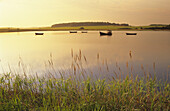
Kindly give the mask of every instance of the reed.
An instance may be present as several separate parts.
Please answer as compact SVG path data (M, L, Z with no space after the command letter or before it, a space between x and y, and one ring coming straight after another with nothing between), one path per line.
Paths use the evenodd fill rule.
M25 76L21 77L19 74L14 76L10 74L4 74L0 79L0 110L168 110L170 109L169 102L170 104L170 87L168 83L161 83L156 79L149 79L146 81L137 77L133 80L129 77L127 77L123 80L117 80L113 79L108 82L104 79L100 79L93 81L89 78L82 81L76 81L70 78L67 79L49 78L48 79L35 77L29 78Z
M47 110L61 110L96 111L135 110L145 110L149 111L158 110L170 110L170 86L168 82L164 81L159 81L155 76L154 78L150 77L145 73L143 78L136 76L134 77L132 73L127 76L123 79L121 79L121 69L116 62L116 66L119 68L119 73L114 71L113 76L109 76L109 81L105 78L96 77L96 79L92 79L91 75L94 77L93 73L89 74L83 69L82 60L87 64L87 59L80 50L78 54L74 54L73 50L71 50L72 62L72 71L69 76L65 77L65 76L62 72L60 73L61 77L59 78L55 76L55 73L46 75L48 76L40 77L37 75L29 77L25 71L23 75L14 74L10 73L6 73L0 76L0 110ZM53 67L52 53L50 55L49 64ZM106 65L106 70L110 70L107 66L107 59L101 63ZM99 59L101 55L97 54L97 60L100 65ZM127 68L130 67L129 63L127 62ZM132 60L132 51L130 57ZM154 71L155 69L155 62L154 64ZM144 70L143 66L140 67ZM133 70L133 68L130 69Z

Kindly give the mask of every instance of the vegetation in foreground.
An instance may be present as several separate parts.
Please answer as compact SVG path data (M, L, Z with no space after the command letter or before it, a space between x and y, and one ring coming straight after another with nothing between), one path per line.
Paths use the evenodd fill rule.
M166 111L170 110L170 87L169 83L161 83L155 79L147 79L147 80L136 78L137 79L132 79L129 77L123 80L116 80L114 79L106 83L105 79L100 79L93 81L89 78L82 81L77 81L71 78L65 79L57 79L52 76L47 79L45 78L35 77L29 78L26 76L22 77L18 75L13 76L9 74L4 74L0 79L0 110L79 110L88 111L92 110L96 111L123 110L148 110L146 111L153 110L166 110Z
M51 73L43 77L37 76L39 75L28 77L24 71L23 75L15 75L10 73L1 75L0 78L0 110L31 110L36 111L43 110L47 111L53 110L62 111L66 110L90 111L97 111L136 110L142 110L150 111L157 110L164 111L162 110L169 111L170 109L170 86L168 82L162 81L157 80L156 77L152 77L144 75L144 78L134 77L132 73L128 76L122 80L118 77L122 75L116 74L112 76L110 74L109 79L92 78L91 75L86 75L85 70L77 74L77 70L83 70L82 63L83 56L80 50L79 55L73 56L73 50L71 54L73 59L72 67L73 69L73 73L71 72L69 77L65 77L64 73L60 73L60 78L56 77L56 75ZM49 63L53 69L52 55L50 55ZM130 51L130 57L132 60L132 55ZM99 60L99 53L96 58ZM84 57L84 58L86 62L86 58Z

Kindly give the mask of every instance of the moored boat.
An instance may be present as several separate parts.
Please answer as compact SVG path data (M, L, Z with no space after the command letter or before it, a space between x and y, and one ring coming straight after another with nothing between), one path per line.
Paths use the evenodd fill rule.
M35 33L35 35L44 35L44 33L37 33L39 32Z
M83 31L80 33L89 33L87 31Z
M126 33L126 35L137 35L137 33Z
M108 33L102 32L100 32L101 37L103 35L107 35L111 36L112 34L112 32L110 31L106 32Z
M70 31L70 33L77 33L77 31Z

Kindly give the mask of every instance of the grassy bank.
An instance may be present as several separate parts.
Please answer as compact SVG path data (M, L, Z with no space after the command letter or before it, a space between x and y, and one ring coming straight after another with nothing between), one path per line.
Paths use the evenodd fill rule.
M170 86L168 81L160 81L155 77L148 74L144 72L144 78L133 76L132 71L123 79L120 78L121 74L117 73L109 76L108 79L97 77L95 80L93 73L89 74L85 73L82 65L83 61L83 55L80 49L79 54L74 54L72 49L71 51L72 61L72 66L70 74L66 76L65 73L60 73L60 77L56 77L55 73L49 73L41 77L37 75L33 76L27 75L25 71L23 75L19 75L10 73L0 75L0 110L19 110L17 111L25 110L42 111L40 110L49 111L53 110L60 111L107 111L125 110L150 111L170 111ZM52 69L54 68L53 64L52 55L50 54L49 64ZM132 59L131 51L129 54L131 59ZM97 54L97 58L99 62L99 54ZM86 57L84 55L84 60L87 61ZM126 67L129 67L128 62ZM23 64L22 61L19 63ZM155 70L155 64L154 67Z
M129 31L127 30L131 31L129 30L136 31L152 30L167 30L169 29L153 29L156 27L154 26L83 26L84 29L83 30L91 30L91 31L95 30L93 31L98 30L114 30L112 31L116 30L121 31L125 30ZM48 27L37 27L33 28L0 28L0 32L15 32L30 31L62 31L77 30L81 30L83 29L79 29L82 27L54 27L56 28ZM164 26L156 26L157 28L161 28Z
M123 80L113 79L106 82L105 79L100 79L93 81L89 78L84 79L81 81L77 81L73 78L63 79L58 79L51 75L47 78L39 77L34 77L28 78L26 75L22 77L18 75L4 74L0 79L0 110L79 110L88 111L92 110L97 111L122 110L145 110L149 111L158 110L166 110L166 111L170 110L170 86L167 82L161 83L156 78L147 80L136 78L137 79L132 79L129 77Z

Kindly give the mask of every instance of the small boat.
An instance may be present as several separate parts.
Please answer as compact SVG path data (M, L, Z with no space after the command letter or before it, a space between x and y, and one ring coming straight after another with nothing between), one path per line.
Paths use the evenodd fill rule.
M44 33L35 33L35 35L44 35Z
M83 31L80 33L89 33L87 31Z
M111 30L110 32L109 30L106 34L105 32L100 32L100 36L104 35L108 35L111 36L112 34Z
M126 35L137 35L137 33L126 33Z
M77 31L70 31L70 33L77 33Z

